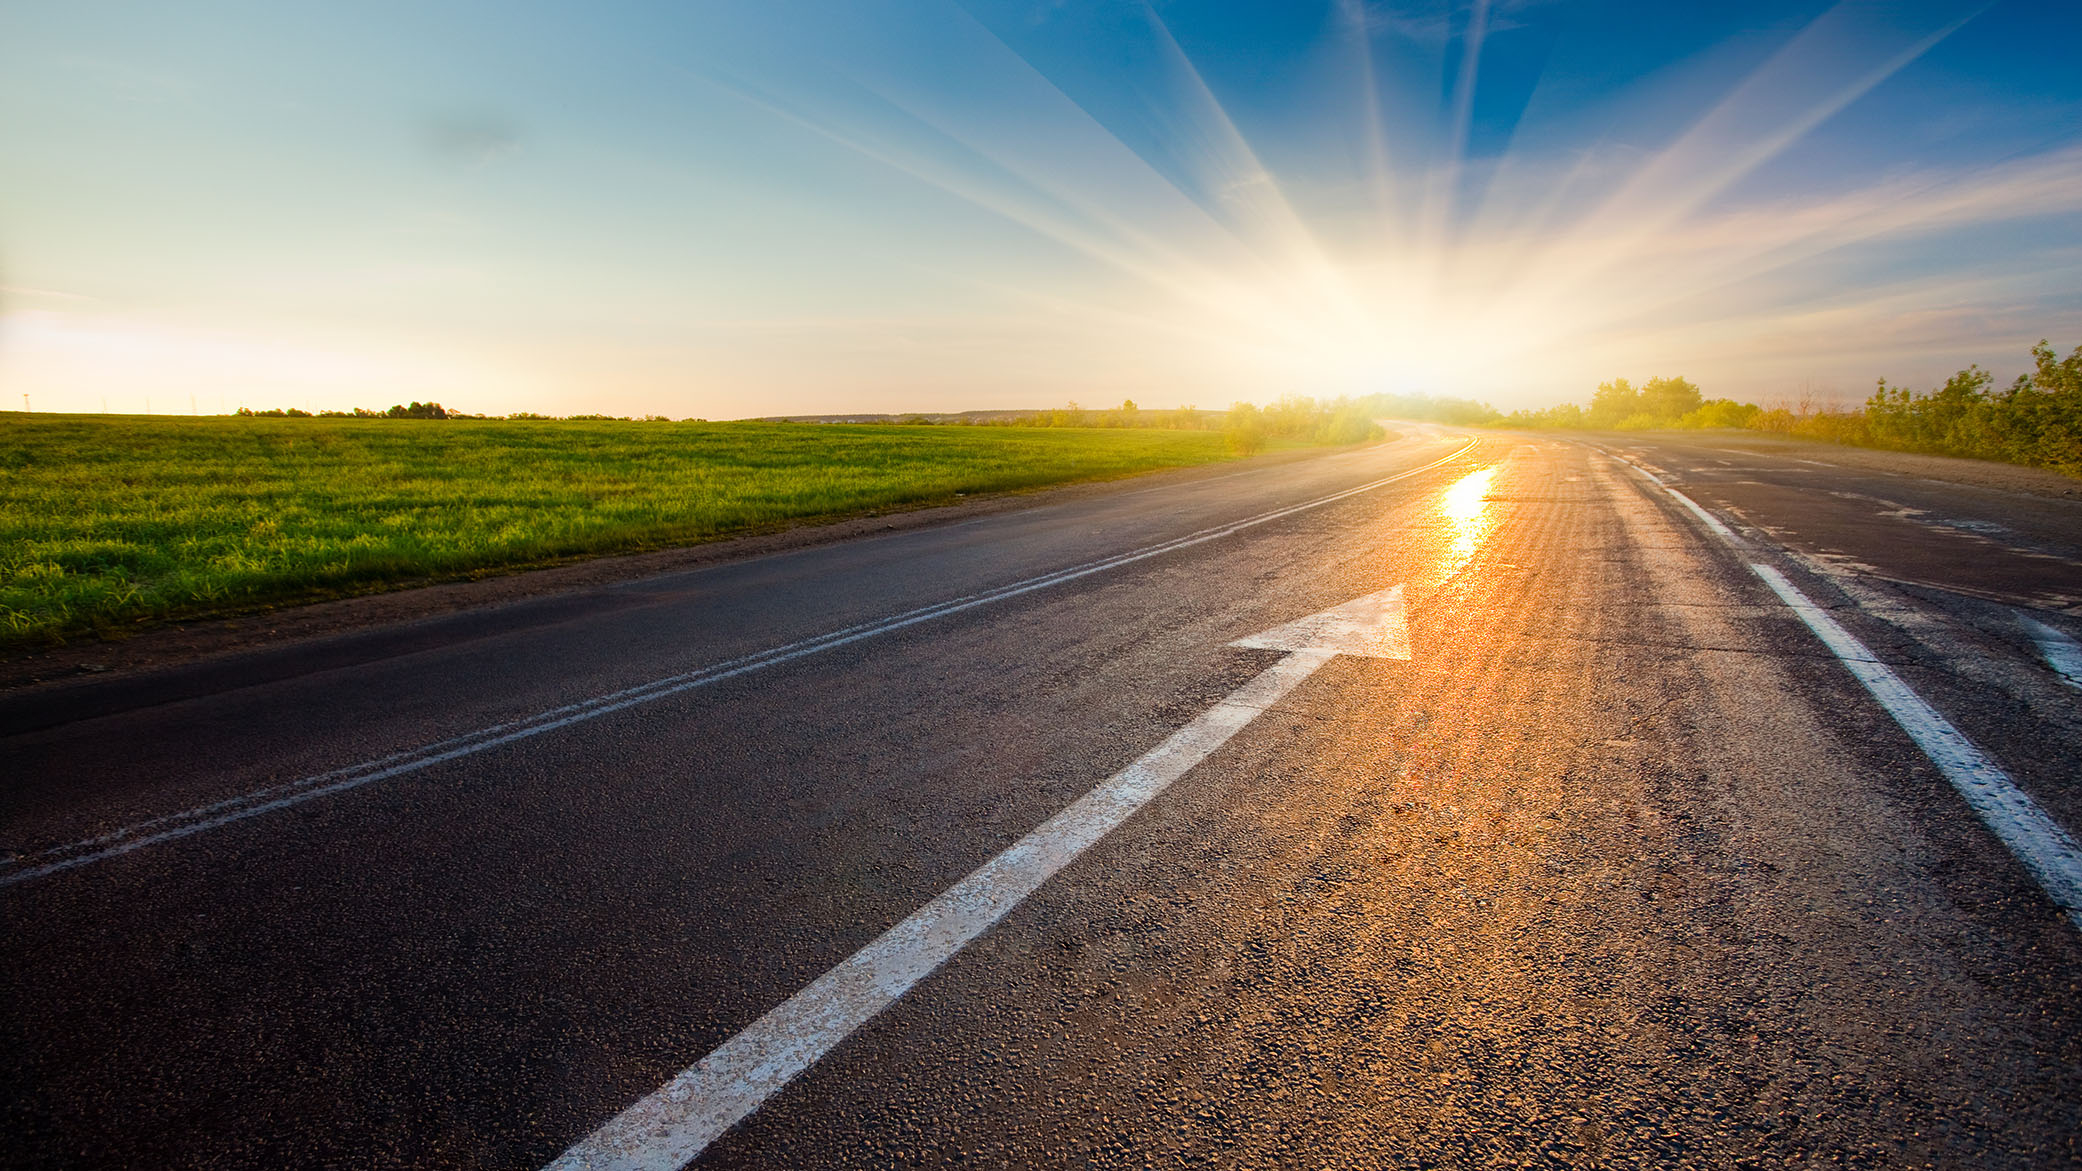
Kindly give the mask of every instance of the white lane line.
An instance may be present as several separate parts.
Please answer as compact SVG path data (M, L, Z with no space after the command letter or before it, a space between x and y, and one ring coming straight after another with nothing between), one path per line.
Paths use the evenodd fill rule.
M1939 769L1977 815L2020 862L2077 928L2082 930L2082 847L1993 761L1846 630L1771 566L1749 562L1750 568L1803 620ZM1741 549L1748 544L1669 484L1631 461L1616 455L1682 503L1732 546Z
M672 1171L695 1159L709 1144L996 923L1055 874L1141 809L1337 654L1404 660L1411 658L1403 586L1399 585L1229 644L1290 652L1172 736L655 1091L550 1163L551 1171Z
M1741 546L1745 544L1744 540L1715 516L1703 508L1686 495L1675 488L1665 484L1663 489L1730 545Z
M1751 568L1802 619L1940 769L1977 815L2025 866L2057 905L2082 929L2082 847L1999 767L1854 637L1771 566L1752 563Z
M1469 438L1459 449L1430 463L1342 491L1111 557L727 660L372 760L135 823L109 832L16 858L0 859L0 888L37 879L189 836L552 731L624 709L1117 568L1233 535L1251 528L1363 494L1434 469L1465 454L1477 441Z
M1660 476L1630 459L1608 451L1608 455L1629 467L1655 484L1689 511L1712 531L1726 542L1737 547L1744 547L1747 543L1719 518L1703 508Z
M1336 654L1315 648L1289 654L1153 749L943 893L554 1160L547 1171L676 1171L698 1156L709 1144L1011 911L1043 883L1156 797Z
M2019 611L2018 617L2037 644L2045 661L2069 686L2082 690L2082 645L2065 633Z

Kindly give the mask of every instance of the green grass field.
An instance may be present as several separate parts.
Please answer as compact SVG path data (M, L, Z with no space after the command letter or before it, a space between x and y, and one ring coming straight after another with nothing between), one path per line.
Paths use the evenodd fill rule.
M580 556L664 547L820 518L953 500L957 493L1001 492L1232 459L1221 433L1196 431L658 423L104 417L12 414L0 416L0 645L34 645L94 632L112 636L145 624L368 591Z

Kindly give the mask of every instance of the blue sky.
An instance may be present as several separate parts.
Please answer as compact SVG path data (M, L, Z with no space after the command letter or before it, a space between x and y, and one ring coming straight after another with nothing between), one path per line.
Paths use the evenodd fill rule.
M1717 394L1761 401L1861 398L1875 377L1927 386L1971 361L2013 374L2031 342L2082 343L2082 84L2067 53L2082 39L2082 5L2028 2L1836 4L1048 2L666 4L69 2L0 6L0 389L47 410L217 411L242 405L340 407L432 398L466 410L705 416L1117 403L1198 404L1387 390L1472 395L1511 407L1582 398L1601 379L1683 373Z

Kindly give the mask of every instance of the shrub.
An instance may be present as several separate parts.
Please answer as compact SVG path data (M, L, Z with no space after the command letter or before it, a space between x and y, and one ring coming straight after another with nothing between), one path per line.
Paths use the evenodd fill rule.
M1729 399L1715 399L1703 402L1698 408L1687 413L1679 419L1678 426L1690 429L1727 428L1749 428L1763 412L1756 404L1735 402Z
M1953 455L2036 465L2082 476L2082 345L2062 358L2044 339L2032 349L2034 368L2001 391L1992 390L1993 375L1973 364L1930 392L1919 392L1882 381L1859 410L1794 411L1723 399L1703 400L1697 387L1682 378L1654 378L1638 390L1623 378L1600 384L1587 411L1571 403L1538 411L1517 411L1502 422L1517 427L1623 429L1736 427L1827 442Z

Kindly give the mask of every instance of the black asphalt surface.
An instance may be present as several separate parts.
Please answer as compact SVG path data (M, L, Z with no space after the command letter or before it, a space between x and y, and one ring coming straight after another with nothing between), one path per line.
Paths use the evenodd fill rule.
M2023 620L2082 636L2082 505L1662 438L1560 439L1409 431L1397 442L863 539L63 692L0 697L0 925L0 1162L17 1167L539 1167L1148 749L1278 657L1225 643L1400 582L1407 585L1413 660L1336 659L700 1157L699 1167L2064 1166L2082 1164L2082 939L1899 728L1740 559L1619 456L1651 469L1738 528L2072 830L2082 825L2082 701ZM7 882L87 840L726 661L1151 546L1404 472L1415 474L1331 504L57 872Z

